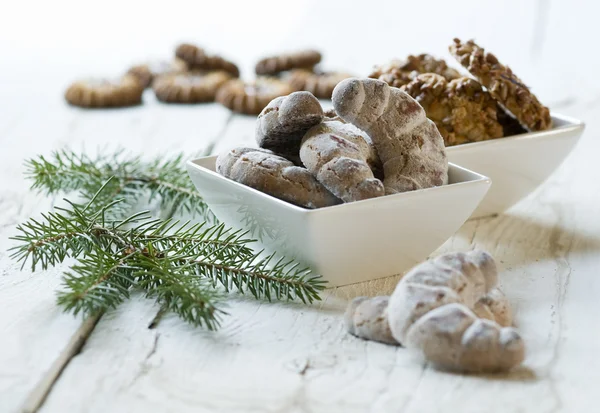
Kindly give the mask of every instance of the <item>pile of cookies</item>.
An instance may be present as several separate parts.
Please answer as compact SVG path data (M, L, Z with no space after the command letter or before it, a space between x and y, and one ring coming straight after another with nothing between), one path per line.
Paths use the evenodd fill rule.
M537 98L521 80L506 66L499 62L493 54L487 52L471 40L466 42L455 39L449 48L450 52L457 60L474 78L462 76L458 71L449 67L446 62L427 54L408 57L405 61L395 60L386 65L376 66L369 77L379 79L408 93L423 106L429 118L433 120L444 138L446 146L475 142L515 135L527 131L539 131L551 128L552 124L549 109L541 104Z
M296 92L272 100L257 117L255 138L259 148L242 147L233 149L221 154L216 161L217 172L226 177L296 205L307 208L318 208L446 184L448 180L448 163L443 139L433 122L427 118L424 109L407 93L380 80L348 78L338 83L332 92L333 110L324 112L316 95L306 91Z
M143 91L147 88L152 88L158 100L168 103L191 103L217 102L235 112L256 115L274 98L287 95L295 91L309 91L319 98L329 99L336 84L351 75L339 72L325 72L314 67L321 61L321 53L315 50L308 50L268 57L260 60L256 65L256 79L251 81L239 79L240 71L234 63L218 55L208 54L204 49L192 44L185 43L176 47L174 60L152 62L133 66L122 77L115 79L88 79L75 82L66 90L65 99L72 105L89 108L120 107L141 104Z

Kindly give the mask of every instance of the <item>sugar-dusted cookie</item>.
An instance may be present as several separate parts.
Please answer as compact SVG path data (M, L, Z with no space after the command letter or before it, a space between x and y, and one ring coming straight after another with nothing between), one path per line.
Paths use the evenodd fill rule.
M189 65L190 70L215 71L225 71L229 73L234 77L239 77L239 69L235 64L217 55L209 55L201 48L193 44L183 43L176 48L176 57L181 59Z
M449 48L452 55L489 91L492 96L518 120L525 127L533 131L545 130L551 128L552 122L549 109L541 104L537 98L522 81L512 71L509 67L502 64L493 54L485 52L485 50L470 40L465 43L458 39L454 39L454 43Z
M152 80L161 75L176 73L181 73L187 71L187 64L181 59L176 58L170 61L160 60L138 65L131 67L127 73L137 77L140 82L145 88L151 86Z
M341 72L325 72L313 71L305 69L297 69L290 72L288 80L292 86L297 90L302 90L310 92L320 99L330 99L334 88L340 81L353 76L349 74Z
M294 91L288 83L273 77L258 77L255 81L247 83L239 79L233 79L225 83L218 91L216 97L216 101L235 112L251 115L257 115L276 97L288 95Z
M325 121L308 130L302 140L300 151L300 158L305 167L330 191L345 202L351 202L386 195L383 183L375 177L371 165L379 161L375 148L365 133L351 124L334 121Z
M450 146L464 143L475 142L503 137L503 127L497 117L499 109L495 101L490 95L477 81L467 77L462 77L449 81L439 75L432 73L420 74L409 83L400 88L417 100L425 110L428 118L434 121L443 137L446 146Z
M216 169L221 175L275 197L302 207L313 209L337 204L341 201L335 197L316 180L308 170L294 165L292 162L265 149L247 148L236 148L220 155L216 162Z
M448 162L443 138L432 121L427 118L424 109L407 93L382 81L374 79L350 79L342 80L335 88L332 99L335 110L341 118L366 132L374 144L383 166L386 195L443 185L448 182Z
M65 98L69 104L82 107L91 108L120 107L141 104L144 87L135 76L129 75L125 75L116 79L105 79L101 78L80 80L75 82L69 86L65 93Z
M297 68L311 68L321 61L321 54L315 50L303 50L300 51L263 58L256 64L255 69L256 74L261 75L274 75L281 72Z
M404 60L397 59L383 65L375 66L369 77L384 81L391 86L400 87L408 83L420 74L427 73L434 73L442 76L448 80L451 80L460 77L459 72L452 68L450 68L444 60L436 58L428 54L421 54L416 56L410 55Z
M291 160L298 160L301 141L306 131L323 120L323 110L317 98L309 92L302 91L279 97L273 100L262 110L257 119L255 136L258 145L263 148L271 150Z
M192 72L169 74L160 76L154 81L153 88L157 98L163 102L174 103L192 103L211 102L215 100L215 96L219 88L232 77L229 73L222 71L215 71L206 73Z

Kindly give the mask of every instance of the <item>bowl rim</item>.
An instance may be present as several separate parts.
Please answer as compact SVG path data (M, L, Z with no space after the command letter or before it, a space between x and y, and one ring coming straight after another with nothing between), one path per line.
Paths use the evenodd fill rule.
M564 133L575 131L583 131L585 128L585 123L578 119L568 116L556 113L551 113L552 121L559 120L565 122L566 124L559 126L554 126L550 129L541 131L531 132L527 132L516 135L483 141L477 142L473 142L457 145L450 146L446 147L446 150L452 152L457 152L462 150L477 149L484 147L506 144L509 144L516 141L529 140L533 140L542 138L547 139L549 136L561 138Z
M452 169L466 172L472 175L473 179L468 180L435 187L426 188L374 198L313 209L304 208L280 199L253 188L227 178L216 172L198 164L201 161L206 161L212 158L216 160L217 155L211 155L193 159L186 162L187 170L193 169L217 178L217 179L226 181L243 190L286 208L290 209L298 213L307 214L315 214L327 211L335 211L341 208L350 208L357 205L367 207L375 203L380 203L384 200L389 201L395 200L399 198L408 198L421 195L428 192L444 190L462 185L470 185L483 183L491 186L492 182L489 177L456 164L449 162L449 170Z

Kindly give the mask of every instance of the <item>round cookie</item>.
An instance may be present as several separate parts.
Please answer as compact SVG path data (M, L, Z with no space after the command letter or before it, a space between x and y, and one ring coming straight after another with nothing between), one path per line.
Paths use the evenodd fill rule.
M263 149L247 148L237 148L220 155L216 162L216 169L221 175L275 197L302 207L311 209L335 205L341 202L335 197L320 184L308 170L294 165L292 162L269 151Z
M145 88L149 87L154 79L158 76L175 73L181 73L187 71L187 65L182 59L175 58L174 60L170 61L161 60L138 65L131 67L126 73L137 77L140 82L143 86Z
M290 84L297 90L302 90L310 92L320 99L331 99L333 90L338 83L347 78L353 77L349 74L340 72L315 72L304 69L297 69L290 72L289 77Z
M311 68L321 61L322 56L318 51L309 49L281 55L267 57L260 60L255 67L255 73L258 75L275 75L281 72L297 68Z
M323 109L315 96L308 92L294 92L287 96L282 96L273 100L262 110L257 119L255 136L258 145L262 148L271 150L289 159L298 160L300 144L306 131L323 120Z
M65 98L68 103L75 106L90 108L122 107L141 104L144 87L135 76L129 75L125 75L120 78L114 80L101 78L81 80L75 82L69 86L65 93Z
M239 77L239 69L235 64L217 55L209 55L201 48L192 44L185 43L179 45L176 49L175 56L187 63L191 70L214 71L224 71L229 73L234 77Z
M175 74L171 74L160 76L154 81L153 88L157 98L161 101L169 103L192 103L213 102L218 89L232 77L229 73L222 71L214 71L216 72L202 73L192 72Z
M552 122L549 109L540 103L537 98L522 81L512 71L509 67L505 66L492 54L487 52L471 40L463 43L458 39L454 39L454 43L449 48L450 52L458 61L464 67L478 80L501 105L505 108L525 127L533 131L545 130L551 128Z
M293 88L287 83L276 78L268 77L259 77L255 81L247 83L239 79L233 79L224 84L217 93L216 97L216 101L235 112L251 115L258 115L269 103L269 102L277 97L287 95L294 92Z

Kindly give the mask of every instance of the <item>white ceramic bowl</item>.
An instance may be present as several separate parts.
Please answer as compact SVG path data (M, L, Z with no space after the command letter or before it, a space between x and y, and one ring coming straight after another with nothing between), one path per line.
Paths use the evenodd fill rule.
M530 193L539 186L557 169L573 148L584 130L584 123L578 120L553 113L553 128L547 131L524 134L506 138L454 146L447 148L449 161L478 172L491 178L493 185L484 199L474 212L472 218L502 213Z
M258 240L254 248L277 253L297 260L325 278L331 286L348 284L397 274L408 269L425 258L457 231L462 224L466 221L487 192L491 183L489 178L455 165L449 165L449 185L404 193L313 210L301 208L230 180L214 172L216 157L207 157L188 162L187 168L193 182L216 217L230 227L249 231L251 237Z

